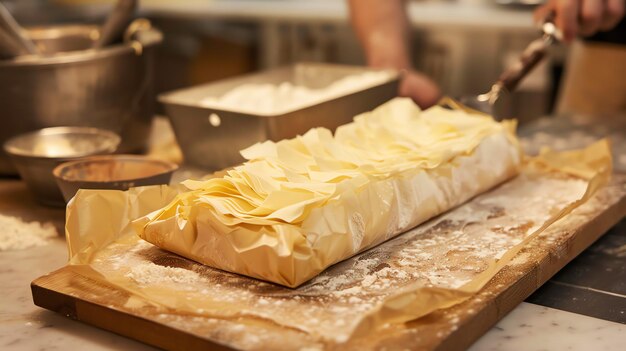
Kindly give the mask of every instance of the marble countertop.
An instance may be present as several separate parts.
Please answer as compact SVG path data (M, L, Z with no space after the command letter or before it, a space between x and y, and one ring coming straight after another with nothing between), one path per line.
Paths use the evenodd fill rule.
M622 350L626 341L626 325L551 308L524 302L511 312L486 334L473 344L469 350L474 351L501 350L499 351L514 350L536 351L545 350Z
M22 250L0 252L0 295L3 299L0 303L0 349L5 350L99 350L152 350L153 348L130 339L83 324L47 310L41 309L33 304L30 289L30 282L40 276L65 265L67 258L67 252L64 238L59 237L53 240L46 246L34 247Z

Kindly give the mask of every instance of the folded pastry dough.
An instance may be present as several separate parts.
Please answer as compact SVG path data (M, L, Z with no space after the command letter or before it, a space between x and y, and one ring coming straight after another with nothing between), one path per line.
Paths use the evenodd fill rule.
M293 139L261 143L241 151L247 162L226 172L224 176L203 181L189 180L182 183L188 190L181 193L167 206L135 221L134 225L140 237L162 248L210 266L292 287L298 286L318 274L327 267L403 232L485 191L517 174L521 166L521 154L511 121L499 123L487 116L437 107L422 111L409 99L397 98L372 111L355 117L354 122L338 128L334 136L328 129L317 128Z

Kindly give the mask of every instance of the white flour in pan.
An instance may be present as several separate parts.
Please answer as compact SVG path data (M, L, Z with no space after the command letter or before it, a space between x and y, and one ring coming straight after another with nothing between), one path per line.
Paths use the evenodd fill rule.
M200 101L200 104L206 107L257 114L278 114L287 112L291 110L304 107L383 83L390 79L390 73L385 71L367 72L361 74L348 76L336 81L322 89L313 89L300 85L295 85L290 82L283 82L279 84L266 83L266 84L255 83L243 84L227 92L219 97L208 97Z
M50 223L30 222L25 222L19 218L0 214L0 251L17 250L25 249L30 247L41 246L48 244L49 240L57 236L57 229Z

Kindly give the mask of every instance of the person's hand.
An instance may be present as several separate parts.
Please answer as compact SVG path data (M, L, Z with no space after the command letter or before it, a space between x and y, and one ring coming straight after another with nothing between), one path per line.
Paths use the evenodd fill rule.
M625 0L548 0L546 4L537 8L534 14L536 21L542 21L553 13L556 26L563 32L564 41L569 42L579 35L584 36L590 36L600 31L606 31L615 27L624 16Z
M436 83L426 76L415 71L410 70L404 72L401 78L399 90L399 95L405 97L411 97L423 110L434 105L438 102L441 96L441 93Z

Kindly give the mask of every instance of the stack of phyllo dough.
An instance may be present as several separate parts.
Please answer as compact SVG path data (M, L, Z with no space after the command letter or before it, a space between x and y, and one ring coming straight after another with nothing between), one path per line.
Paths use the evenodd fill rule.
M302 284L329 266L397 235L477 195L516 175L521 167L522 155L511 122L497 122L488 116L436 106L422 112L410 99L397 98L372 111L357 116L352 123L339 127L335 133L323 128L317 128L293 139L257 144L241 152L247 161L217 177L206 180L189 180L182 183L186 188L169 205L133 222L140 237L162 248L210 266L292 287Z

